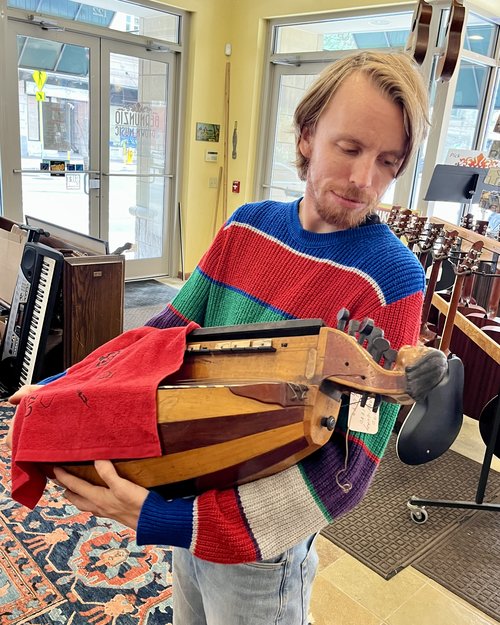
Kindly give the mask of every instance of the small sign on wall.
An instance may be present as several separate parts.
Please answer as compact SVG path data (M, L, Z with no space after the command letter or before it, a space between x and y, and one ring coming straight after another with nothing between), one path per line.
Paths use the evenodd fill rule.
M196 140L200 141L219 142L220 132L220 124L215 124L196 122Z

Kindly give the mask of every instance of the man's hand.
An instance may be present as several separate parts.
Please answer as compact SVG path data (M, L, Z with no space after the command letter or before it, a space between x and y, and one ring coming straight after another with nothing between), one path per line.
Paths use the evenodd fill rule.
M54 468L54 473L59 484L66 488L65 495L70 502L80 510L90 512L96 516L109 518L118 521L136 531L141 508L148 494L148 490L120 477L111 462L106 460L97 460L94 467L102 480L106 483L107 487L95 486L84 480L70 474L58 466Z
M33 393L38 389L43 387L43 385L24 385L17 391L8 399L9 403L14 405L18 405L24 397ZM9 429L5 438L3 442L9 449L12 449L12 443L15 414L14 414L9 425Z

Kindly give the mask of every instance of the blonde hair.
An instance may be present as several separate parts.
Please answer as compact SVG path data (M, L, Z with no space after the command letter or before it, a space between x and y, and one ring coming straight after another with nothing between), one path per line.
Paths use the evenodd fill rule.
M300 179L305 181L310 160L303 156L299 148L299 140L306 129L313 134L318 120L339 87L348 77L357 72L365 74L381 92L402 108L404 123L407 138L406 151L397 175L403 172L411 158L425 138L429 124L428 113L428 97L427 90L417 66L411 57L405 53L363 52L358 51L333 63L323 70L302 98L295 111L294 120L296 143L296 165Z

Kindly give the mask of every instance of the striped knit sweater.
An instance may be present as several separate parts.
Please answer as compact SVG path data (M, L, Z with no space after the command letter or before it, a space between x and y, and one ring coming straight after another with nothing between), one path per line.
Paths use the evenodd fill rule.
M243 206L235 212L222 229L192 275L171 304L147 324L162 328L185 324L192 319L204 327L303 318L321 318L328 326L335 327L337 312L344 306L355 319L370 317L381 327L394 348L417 342L424 285L423 270L413 254L396 238L386 225L380 223L332 233L315 233L302 229L298 215L298 201L287 203L267 201ZM363 497L383 454L396 419L398 406L382 403L379 430L373 435L350 432L341 418L329 443L298 464L278 474L224 491L211 490L196 497L165 500L157 493L150 492L141 511L137 534L138 543L187 547L200 558L219 563L237 563L267 559L284 551L352 509ZM352 483L352 489L347 493L339 487L335 474L344 467L347 435L349 447L347 469L338 481Z

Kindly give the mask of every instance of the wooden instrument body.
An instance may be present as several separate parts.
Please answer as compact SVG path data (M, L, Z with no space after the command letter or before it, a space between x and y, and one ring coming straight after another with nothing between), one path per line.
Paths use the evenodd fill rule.
M448 18L444 43L443 44L443 51L440 56L436 68L436 80L449 81L453 75L456 68L460 53L462 38L465 28L465 9L462 3L458 0L451 0L450 12Z
M421 65L425 59L428 47L430 26L432 15L432 6L424 0L419 0L413 16L412 28L405 47L405 52L409 53L414 59L417 64Z
M322 327L317 334L236 341L211 340L189 344L182 367L162 384L157 391L158 430L163 450L161 457L116 461L115 466L121 476L145 487L161 487L166 495L180 496L251 481L290 467L328 442L340 409L342 392L352 390L386 397L390 400L409 403L413 401L406 393L404 367L423 353L417 348L403 348L399 353L394 370L383 369L354 338L341 331ZM65 464L68 471L93 483L102 484L91 463Z

